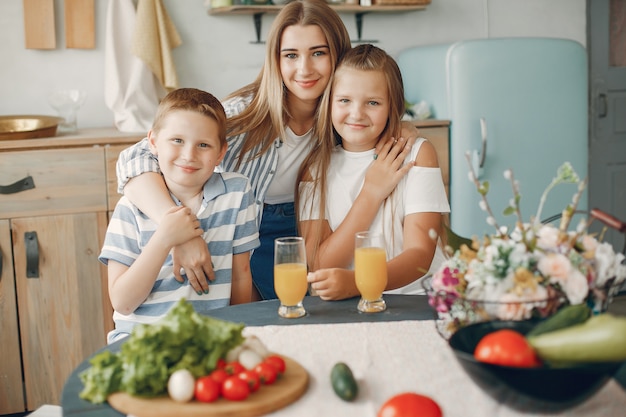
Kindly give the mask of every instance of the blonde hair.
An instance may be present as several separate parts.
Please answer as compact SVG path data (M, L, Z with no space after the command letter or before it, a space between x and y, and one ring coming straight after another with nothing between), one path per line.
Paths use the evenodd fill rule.
M255 81L230 94L227 98L252 96L252 100L245 110L227 120L227 135L232 136L248 133L239 155L238 166L242 163L242 157L257 145L262 144L260 152L250 158L255 158L266 152L277 137L285 137L285 127L290 117L285 103L289 93L283 84L280 67L280 44L283 32L288 27L295 25L314 25L320 28L328 44L333 73L341 57L350 49L350 37L339 15L323 0L295 0L284 6L274 20L269 31L264 64ZM313 137L318 136L314 130ZM330 82L326 89L330 89Z
M335 80L335 72L329 84L331 88L327 89L321 99L319 106L319 116L316 129L319 133L319 139L314 146L302 164L296 182L296 189L301 182L311 181L312 185L312 195L301 196L297 189L295 196L296 207L299 207L300 199L310 198L314 195L318 196L319 207L311 207L312 212L318 212L320 219L325 219L327 180L327 175L333 150L342 139L332 125L331 112L333 88ZM383 50L370 44L362 44L353 48L345 54L337 67L336 72L342 68L348 68L360 71L379 71L385 76L389 98L389 114L386 127L381 134L379 140L389 137L399 137L401 132L401 120L405 110L403 81L400 70L395 60ZM314 243L314 254L318 251L321 241ZM318 238L321 238L321 233L317 233ZM322 227L321 221L318 227Z
M223 107L219 100L210 93L194 88L181 88L171 92L164 97L159 104L152 127L153 132L157 132L161 129L163 121L167 115L175 111L182 110L186 110L196 112L217 121L219 139L222 146L226 146L226 115Z

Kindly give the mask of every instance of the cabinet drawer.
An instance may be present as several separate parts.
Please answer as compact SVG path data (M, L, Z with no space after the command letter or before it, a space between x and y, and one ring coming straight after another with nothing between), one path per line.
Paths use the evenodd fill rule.
M104 151L102 147L6 152L0 153L0 185L7 186L30 176L34 184L32 188L0 195L0 218L13 218L30 216L101 211L106 211L106 192Z

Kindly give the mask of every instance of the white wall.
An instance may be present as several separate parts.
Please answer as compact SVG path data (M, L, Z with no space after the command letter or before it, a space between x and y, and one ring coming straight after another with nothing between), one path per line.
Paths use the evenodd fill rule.
M45 97L55 89L78 88L88 91L88 98L78 115L78 128L113 126L113 116L104 103L104 58L105 16L109 0L96 0L96 48L90 50L66 49L63 28L63 0L55 0L57 46L56 50L40 50L24 49L23 9L21 0L1 0L0 5L0 114L54 114ZM566 38L586 44L586 0L433 0L426 10L397 14L368 14L364 16L363 39L377 39L379 46L395 56L402 49L413 46L479 38L534 36ZM183 44L173 51L181 87L195 87L207 90L220 97L252 80L257 74L264 56L264 45L250 44L256 38L252 16L209 16L202 0L162 0L183 40ZM353 14L341 14L351 36L356 39L355 19ZM274 16L263 16L262 39L266 34Z

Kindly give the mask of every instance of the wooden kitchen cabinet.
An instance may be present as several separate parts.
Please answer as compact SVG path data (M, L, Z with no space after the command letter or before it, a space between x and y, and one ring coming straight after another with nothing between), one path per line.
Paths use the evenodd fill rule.
M118 198L109 194L108 184L115 180L115 173L107 162L107 149L112 146L122 149L142 138L141 134L120 134L112 129L91 129L72 136L37 139L0 141L0 185L21 184L7 194L0 194L0 253L2 261L0 288L0 346L2 350L0 361L0 415L34 410L44 404L60 404L61 392L66 379L81 362L106 344L106 333L113 328L112 313L107 291L106 268L97 260L107 227L109 200Z

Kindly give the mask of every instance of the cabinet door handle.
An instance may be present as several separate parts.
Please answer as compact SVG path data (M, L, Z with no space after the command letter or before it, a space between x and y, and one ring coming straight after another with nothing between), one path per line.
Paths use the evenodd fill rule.
M12 184L8 185L0 185L0 194L12 194L31 189L35 188L34 180L33 180L32 176L28 176Z
M34 232L25 232L24 239L25 239L26 257L26 274L27 278L39 278L39 247L38 242L37 233L33 231Z
M0 246L0 279L2 278L3 266L3 255Z

